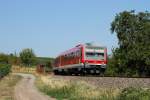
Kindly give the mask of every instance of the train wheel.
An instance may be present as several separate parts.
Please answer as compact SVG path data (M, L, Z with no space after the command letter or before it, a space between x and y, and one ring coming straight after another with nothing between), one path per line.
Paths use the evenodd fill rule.
M83 77L84 76L87 74L87 69L83 68L83 70L82 68L80 73Z

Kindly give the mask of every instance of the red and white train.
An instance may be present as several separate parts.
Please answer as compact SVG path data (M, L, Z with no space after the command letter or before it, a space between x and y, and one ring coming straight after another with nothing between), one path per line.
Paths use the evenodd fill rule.
M107 60L107 48L102 46L98 46L88 43L86 44L82 44L78 45L73 48L62 53L55 59L54 64L53 70L55 74L77 74L75 75L82 74L100 74L104 72L106 68Z

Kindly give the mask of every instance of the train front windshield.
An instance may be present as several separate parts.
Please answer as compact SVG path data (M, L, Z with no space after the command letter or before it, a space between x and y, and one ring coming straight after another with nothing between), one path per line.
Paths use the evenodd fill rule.
M85 52L85 58L88 60L104 60L104 48L96 47L86 47Z

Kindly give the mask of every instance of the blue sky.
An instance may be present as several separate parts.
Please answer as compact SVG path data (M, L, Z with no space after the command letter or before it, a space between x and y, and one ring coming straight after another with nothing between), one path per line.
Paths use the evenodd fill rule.
M109 55L111 53L111 49L117 46L117 39L115 34L110 34L110 24L114 18L116 14L125 10L136 10L137 12L142 11L150 11L150 0L0 0L0 52L9 53L20 52L24 48L32 48L36 54L38 56L55 57L61 52L70 48L80 43L93 42L103 45L107 46Z

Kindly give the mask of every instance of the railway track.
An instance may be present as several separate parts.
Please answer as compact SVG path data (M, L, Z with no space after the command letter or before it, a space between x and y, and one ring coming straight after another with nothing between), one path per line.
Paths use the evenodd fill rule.
M83 81L88 83L97 87L104 88L120 88L133 87L148 88L150 88L150 78L135 78L119 77L105 77L89 76L66 76L54 75L53 77L57 79L69 80L74 82L77 81Z

